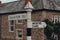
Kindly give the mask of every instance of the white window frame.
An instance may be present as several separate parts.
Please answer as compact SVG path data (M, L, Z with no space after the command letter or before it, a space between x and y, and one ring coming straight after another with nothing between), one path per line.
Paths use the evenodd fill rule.
M19 39L23 39L23 29L16 29L16 38ZM22 31L22 37L20 37L22 38L18 37L18 31Z
M22 21L21 19L22 22L20 23L17 21L19 20L16 20L16 24L24 24L23 23L23 19Z
M57 22L59 22L59 17L60 16L57 15L53 16L54 23L56 23L55 21L57 18Z
M60 15L59 17L59 23L60 21Z
M26 15L27 16L28 15L24 14L21 14L22 19L27 19Z
M51 17L52 20L50 21L54 21L54 16Z
M14 31L11 31L11 26L13 26L14 29L15 29L15 22L14 22L14 25L10 25L10 22L11 20L9 20L9 32L14 32ZM14 20L13 20L14 21Z

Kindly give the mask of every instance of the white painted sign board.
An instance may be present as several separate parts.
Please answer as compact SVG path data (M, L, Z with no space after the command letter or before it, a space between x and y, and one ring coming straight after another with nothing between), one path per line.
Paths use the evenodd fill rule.
M26 13L22 14L18 14L12 15L8 15L8 20L18 20L27 19L26 14Z

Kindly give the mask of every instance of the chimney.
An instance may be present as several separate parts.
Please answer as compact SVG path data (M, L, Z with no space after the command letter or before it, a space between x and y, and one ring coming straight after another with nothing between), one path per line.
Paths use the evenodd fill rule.
M29 1L31 4L32 2L32 0L26 0L25 1L25 6L28 2Z
M0 5L1 7L2 3L0 0Z

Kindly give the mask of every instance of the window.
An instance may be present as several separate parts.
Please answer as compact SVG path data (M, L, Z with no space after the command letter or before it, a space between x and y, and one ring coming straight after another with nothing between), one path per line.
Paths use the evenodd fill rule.
M13 25L14 25L14 20L10 20L10 24Z
M53 21L54 23L58 23L59 21L59 16L55 15L54 17L53 15Z
M22 18L26 18L26 15L22 15Z
M21 38L22 36L22 31L18 31L18 37Z
M31 28L27 28L27 36L31 36Z
M17 25L18 24L22 24L23 22L23 20L16 20Z
M59 23L60 21L60 15L59 17Z
M14 20L9 20L9 30L10 32L14 32Z
M58 16L54 16L54 21L56 24L59 20L58 21Z
M10 29L12 31L14 31L14 27L12 25Z
M18 31L17 29L17 37L18 39L22 39L23 35L23 31L19 29Z

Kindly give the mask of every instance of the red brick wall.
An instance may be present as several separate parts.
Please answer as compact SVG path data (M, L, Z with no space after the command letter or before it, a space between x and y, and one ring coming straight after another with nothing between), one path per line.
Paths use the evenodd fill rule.
M36 12L32 13L32 21L41 21L42 16L42 12Z
M9 26L8 19L8 15L6 14L7 15L2 15L2 20L1 33L2 40L17 40L16 37L16 29L23 29L23 39L20 40L27 40L26 35L26 33L27 29L26 31L27 27L27 20L23 20L23 24L16 24L16 20L15 23L15 28L14 32L9 32ZM44 12L40 11L42 12L33 12L32 15L32 21L42 21L44 19L51 19L51 16L56 15L60 15L60 13L58 12L52 12L42 11ZM32 28L32 40L44 40L44 29L42 29Z
M15 40L16 38L16 29L23 29L23 39L26 40L26 26L27 28L26 24L26 20L23 20L23 24L16 24L16 20L15 23L15 28L14 32L9 32L9 24L8 19L8 15L3 15L2 18L2 23L1 32L2 30L1 34L2 40Z
M32 28L32 40L44 40L44 29L40 28L42 29L38 28Z

